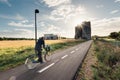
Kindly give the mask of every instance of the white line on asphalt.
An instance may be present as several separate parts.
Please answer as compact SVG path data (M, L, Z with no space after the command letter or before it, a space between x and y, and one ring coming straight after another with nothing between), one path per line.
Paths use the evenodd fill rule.
M69 55L64 55L64 56L60 58L63 59L67 57Z
M78 50L78 49L79 48L75 49Z
M12 76L8 79L11 80L16 80L16 76Z
M51 63L51 64L42 69L37 72L40 73L41 73L54 65L56 63Z
M72 51L70 52L71 54L75 52L76 51Z
M55 59L55 63L59 62L60 60L61 59L57 59L56 61Z

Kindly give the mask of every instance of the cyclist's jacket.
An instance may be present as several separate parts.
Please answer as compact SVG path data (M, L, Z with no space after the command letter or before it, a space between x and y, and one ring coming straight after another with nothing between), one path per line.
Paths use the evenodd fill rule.
M41 37L37 42L35 46L35 50L42 50L42 47L45 48L45 43L43 39Z

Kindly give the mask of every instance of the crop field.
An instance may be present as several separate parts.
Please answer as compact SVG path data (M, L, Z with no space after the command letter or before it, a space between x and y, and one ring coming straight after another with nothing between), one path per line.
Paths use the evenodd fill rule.
M7 48L17 48L31 46L32 48L35 44L35 41L33 40L13 40L15 41L9 40L11 41L0 41L0 49ZM65 39L61 40L45 40L45 44L50 44L48 45L59 43L63 43L67 42L76 41L73 39Z

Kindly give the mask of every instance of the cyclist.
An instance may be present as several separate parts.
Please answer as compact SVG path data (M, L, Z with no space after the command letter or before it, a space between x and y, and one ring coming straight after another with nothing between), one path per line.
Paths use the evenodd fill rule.
M46 49L45 48L45 44L44 37L40 37L42 38L39 38L35 46L35 51L37 54L38 58L38 62L43 63L42 54L42 48Z

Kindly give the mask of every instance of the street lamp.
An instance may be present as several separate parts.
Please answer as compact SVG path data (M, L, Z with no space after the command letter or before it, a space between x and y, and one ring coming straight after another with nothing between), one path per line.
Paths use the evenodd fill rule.
M36 15L38 12L39 14L39 10L37 9L35 9L35 45L37 42L37 23L36 20L37 22Z

